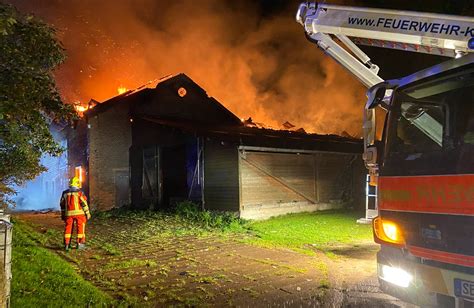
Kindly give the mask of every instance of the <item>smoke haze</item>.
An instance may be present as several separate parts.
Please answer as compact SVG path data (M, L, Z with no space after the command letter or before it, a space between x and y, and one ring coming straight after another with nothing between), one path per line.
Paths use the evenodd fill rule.
M61 94L66 102L80 101L85 102L92 98L102 101L116 95L118 87L134 88L151 80L170 74L185 73L225 106L241 118L250 117L254 120L278 129L286 121L312 132L340 134L343 130L357 137L361 134L361 116L366 90L331 59L306 40L302 28L294 20L297 3L290 5L280 14L265 15L261 7L248 1L202 0L198 1L108 0L103 1L83 0L16 0L11 2L24 12L31 12L57 28L59 37L67 51L68 59L61 67L56 74Z
M17 194L12 198L15 202L15 209L20 211L29 210L39 210L50 209L59 210L59 203L62 192L64 190L68 187L68 181L67 172L68 168L67 159L67 150L60 155L56 157L45 154L41 157L41 164L47 168L47 171L43 172L33 180L29 181L22 186L16 187ZM67 142L61 134L55 129L51 127L51 131L56 141L64 148L67 146Z

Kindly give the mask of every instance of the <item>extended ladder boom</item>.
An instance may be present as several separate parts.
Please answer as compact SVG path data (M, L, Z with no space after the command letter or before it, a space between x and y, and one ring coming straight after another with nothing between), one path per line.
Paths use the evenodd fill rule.
M365 107L363 128L364 138L364 160L370 174L378 174L377 151L375 144L375 111L371 106L375 98L379 99L380 94L375 86L384 80L378 75L379 67L372 63L370 59L355 43L395 49L453 57L459 57L474 51L474 18L436 14L392 10L339 6L326 4L302 3L299 7L296 17L297 21L302 25L308 38L360 80L366 87L370 88L368 95L368 102ZM392 90L386 89L383 94L385 101L390 98Z
M302 3L299 8L295 19L303 26L308 37L327 53L357 77L365 86L370 87L382 81L378 74L378 67L372 63L367 55L353 43L417 52L453 57L459 56L474 51L474 18L448 15L392 10L353 7L311 3ZM350 52L339 45L332 36L336 37Z

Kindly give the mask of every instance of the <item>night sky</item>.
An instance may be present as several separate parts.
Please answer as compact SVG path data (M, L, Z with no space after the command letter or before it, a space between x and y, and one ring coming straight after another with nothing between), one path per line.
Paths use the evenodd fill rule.
M437 0L355 0L353 1L319 1L322 3L346 5L364 7L414 11L465 16L474 16L474 1L470 0L445 0L443 1ZM398 78L439 63L445 61L445 57L432 56L424 54L409 53L401 51L365 46L359 46L370 56L374 63L376 63L381 67L380 76L385 79ZM282 11L286 11L292 7L296 8L302 1L266 0L260 0L260 4L262 16L267 17Z

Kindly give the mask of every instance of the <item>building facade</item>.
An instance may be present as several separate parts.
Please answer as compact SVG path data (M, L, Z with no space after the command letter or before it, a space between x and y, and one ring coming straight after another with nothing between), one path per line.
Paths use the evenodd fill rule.
M104 210L126 206L141 209L164 209L182 200L192 200L201 204L205 209L237 212L244 218L259 219L292 212L310 211L341 207L345 202L363 208L365 185L365 170L361 160L362 146L361 140L329 135L318 135L292 131L283 131L250 127L224 107L183 73L159 82L156 87L127 92L100 104L87 112L83 125L78 125L78 130L70 135L72 142L86 144L87 150L76 154L69 151L71 162L84 162L84 185L88 187L92 209Z

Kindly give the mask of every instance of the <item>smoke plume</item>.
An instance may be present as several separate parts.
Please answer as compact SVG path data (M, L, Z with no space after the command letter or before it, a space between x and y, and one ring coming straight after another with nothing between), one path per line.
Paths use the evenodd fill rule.
M86 101L92 98L101 101L116 95L117 87L135 88L148 81L170 74L185 73L229 109L241 118L251 117L256 121L279 129L286 120L311 132L340 134L343 130L358 137L361 131L361 116L365 90L358 82L312 44L306 40L302 28L294 20L297 2L293 3L279 13L265 14L262 7L251 1L234 1L202 0L198 1L110 0L11 0L21 11L33 13L58 29L58 35L67 51L68 59L56 73L57 81L65 102Z

